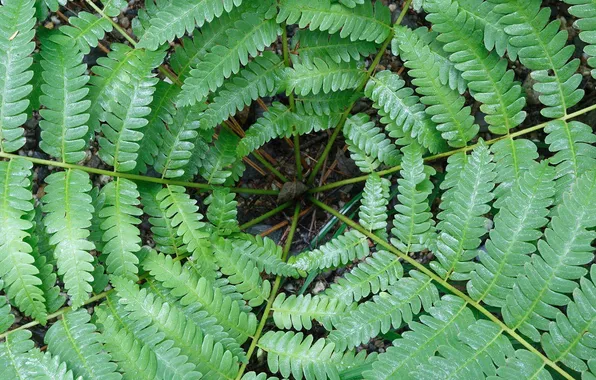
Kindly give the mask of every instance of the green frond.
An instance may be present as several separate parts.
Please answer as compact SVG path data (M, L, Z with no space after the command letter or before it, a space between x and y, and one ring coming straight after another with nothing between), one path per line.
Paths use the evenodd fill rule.
M192 142L195 148L191 152L192 154L189 162L184 169L184 175L180 180L193 180L199 172L199 169L203 164L209 149L209 144L213 141L214 135L214 130L209 130L197 129L197 135L194 141Z
M242 294L249 306L254 307L258 306L266 302L271 292L271 283L267 280L262 280L259 271L254 263L248 259L235 254L233 244L228 239L219 238L213 245L215 252L215 257L221 271L234 286L236 290Z
M353 8L357 5L360 4L364 4L365 2L365 0L333 0L331 1L337 2L346 6L346 7Z
M140 55L138 60L133 59L126 65L130 70L124 69L125 73L128 77L126 81L113 81L109 89L103 96L111 96L107 104L102 105L104 112L102 120L103 124L101 130L103 135L98 138L100 148L98 152L99 157L107 164L113 166L114 170L124 172L133 170L136 166L139 146L138 142L142 140L143 134L140 130L148 124L146 117L150 114L150 110L147 106L152 102L156 85L159 81L151 71L162 62L166 51L148 52L143 51ZM119 65L124 63L119 59L124 59L130 49L123 44L122 47L112 51L99 66L94 66L94 69L100 67L105 70L94 70L100 77L112 64ZM111 60L110 65L106 62Z
M393 254L386 251L377 251L356 266L328 288L324 294L333 299L349 304L353 302L357 302L371 294L375 294L386 290L403 276L403 269L398 257Z
M271 52L265 51L262 56L257 57L252 61L227 83L224 87L207 107L202 116L201 121L201 127L204 129L212 129L222 122L226 120L260 97L272 96L278 93L283 84L283 63L280 57Z
M122 377L116 370L117 365L111 361L111 356L104 351L102 338L96 330L96 326L90 322L91 317L86 310L78 310L65 313L61 319L54 323L47 332L44 339L49 352L61 358L72 371L76 377L80 376L86 379L116 380Z
M389 202L391 182L375 173L371 173L366 180L358 216L360 225L368 230L385 239L387 238L387 234L386 230L388 214L387 213L387 206Z
M139 260L136 254L141 248L140 232L136 225L141 222L138 217L142 215L142 210L138 208L140 196L135 183L127 179L119 177L103 187L101 191L105 198L105 202L98 215L102 220L100 227L103 232L102 239L103 243L102 254L108 273L134 280L137 278Z
M552 380L553 378L546 368L542 359L535 354L523 349L520 349L515 352L515 357L509 358L504 366L500 366L497 370L497 376L489 379L525 379L548 380Z
M354 309L356 305L352 303L347 304L336 299L321 295L310 296L310 294L297 296L293 295L288 296L281 292L276 298L272 307L274 324L281 329L291 329L300 330L304 329L309 330L313 328L313 319L319 322L328 330L332 330L337 323L342 314Z
M26 366L29 358L27 353L34 347L34 343L30 340L31 336L31 332L27 330L21 330L7 336L6 340L0 344L0 377L7 379L24 379L29 374Z
M548 222L547 216L553 201L554 189L553 178L554 170L544 162L529 169L503 198L498 199L494 206L500 210L494 218L494 227L490 232L489 238L485 243L485 248L478 251L479 263L475 264L475 269L471 274L470 280L467 284L467 289L470 296L477 301L481 300L488 305L500 307L504 305L507 296L511 293L514 282L517 276L523 273L523 267L530 259L529 255L536 250L535 242L542 236L542 229Z
M237 216L237 207L236 194L232 193L228 188L213 190L212 194L207 197L204 202L208 207L206 215L208 220L212 223L215 228L216 235L221 236L226 236L238 231L239 231Z
M262 336L258 343L259 347L267 353L267 361L269 369L272 373L279 373L285 378L304 379L339 379L339 372L350 367L347 363L353 364L354 352L338 353L334 351L334 343L327 342L323 337L313 343L314 339L312 335L305 336L301 333L277 331L269 331Z
M220 131L218 138L212 146L208 150L199 170L199 174L206 180L208 184L227 184L229 187L229 182L236 182L238 179L238 174L244 172L244 166L237 156L236 152L240 139L228 129L225 128Z
M401 178L397 180L398 186L398 192L397 199L399 203L394 206L396 212L393 223L391 243L404 253L417 252L428 249L431 242L437 236L434 230L434 223L428 199L433 190L434 186L429 177L435 174L433 167L425 166L422 156L423 151L420 146L413 144L401 149L403 156L400 173Z
M338 91L333 93L333 96L329 96L323 93L315 94L317 95L309 94L302 96L295 96L296 104L296 112L303 115L317 115L319 116L336 114L344 111L345 105L351 103L362 96L358 93L354 93L354 91L347 90L345 91Z
M141 379L152 380L156 378L157 372L157 359L155 354L148 346L144 345L136 339L124 328L120 327L117 321L113 318L100 317L100 328L106 350L112 355L112 360L118 364L118 368L123 375L123 379ZM101 316L101 309L97 309L95 313Z
M538 156L537 147L535 143L527 139L514 139L509 137L495 143L490 147L494 157L496 175L495 182L499 184L493 193L497 199L508 194L511 188L515 186L521 179L524 173L532 168L536 163Z
M201 114L200 112L202 107L184 107L177 110L167 128L162 125L159 138L160 142L159 151L155 159L154 166L155 170L162 174L162 178L175 178L183 176L185 172L184 168L188 165L195 147L193 143L196 139L198 135L196 131L200 126Z
M374 122L370 121L370 117L363 113L359 113L348 118L343 128L343 132L347 139L354 143L359 149L372 158L376 159L389 166L394 166L400 163L400 157L397 147L383 132L379 127L376 127Z
M26 241L33 226L28 216L33 214L33 198L30 188L31 184L30 180L32 165L29 161L20 158L16 158L8 161L0 161L0 278L4 283L4 289L8 298L21 312L45 324L47 315L44 296L41 288L42 282L39 277L39 270L35 267L32 252L32 248Z
M303 63L295 63L292 68L286 68L286 93L290 94L293 90L297 95L304 96L311 93L315 95L321 92L327 94L333 92L357 88L366 76L361 62L355 61L336 63L331 60L324 60L315 56L312 62L306 61Z
M44 296L46 308L48 313L53 313L62 307L66 300L59 285L57 283L57 274L55 268L56 261L53 254L54 249L50 244L50 236L45 229L42 219L42 206L36 206L32 221L33 225L29 235L25 240L32 248L31 254L34 259L33 265L37 268L39 272L38 276L41 281L40 289L42 290Z
M596 165L596 136L590 126L578 121L552 121L546 126L544 130L547 134L545 141L549 146L549 151L556 153L548 160L557 167L555 176L557 191L557 200L560 201L564 193L568 191L581 175L594 168Z
M95 245L87 239L90 234L89 229L94 210L89 192L92 187L88 174L82 171L74 169L67 169L66 171L53 173L45 179L47 184L43 198L43 210L46 214L44 221L47 233L51 235L49 242L54 248L54 257L57 263L58 273L61 277L72 303L74 309L80 307L89 298L89 294L92 290L91 283L93 279L91 273L94 269L92 264L94 259L90 252L95 249Z
M431 279L417 271L411 271L409 277L402 278L382 292L372 297L372 299L358 305L356 309L348 311L335 321L335 330L331 331L327 339L336 344L335 351L343 351L367 342L381 333L386 333L391 329L400 329L403 323L411 323L414 316L424 311L429 311L434 304L439 301L439 294Z
M362 173L371 173L375 172L377 168L381 165L381 162L376 158L370 156L363 150L358 147L357 144L352 141L348 138L346 138L345 141L350 153L351 158Z
M497 368L505 365L507 360L515 356L514 348L499 326L487 320L478 320L460 333L458 337L459 341L454 341L447 345L438 348L438 354L430 358L428 365L418 367L420 379L449 379L453 378L472 379L488 378L495 375Z
M306 251L290 258L289 263L299 270L309 272L316 269L323 270L340 266L348 263L355 259L361 259L369 255L370 252L367 237L356 230L351 230L337 237L316 249L311 251Z
M339 125L343 112L338 111L325 115L308 114L303 111L303 107L301 107L301 103L297 103L297 111L293 114L295 125L295 131L286 132L286 137L296 134L301 135L332 129Z
M268 377L266 373L260 373L258 374L254 372L247 372L249 373L245 373L242 377L241 380L280 380L276 377Z
M297 23L300 28L307 28L312 31L319 30L333 34L339 32L340 37L345 38L349 37L351 41L364 40L379 43L383 42L390 34L391 16L389 9L380 2L375 2L373 7L371 0L365 0L359 5L349 8L340 4L331 4L331 0L282 0L276 22L291 24Z
M554 322L549 325L549 331L541 336L541 344L548 357L555 362L561 362L575 371L583 372L588 370L587 362L596 356L596 348L593 343L596 337L596 265L592 264L590 268L590 280L587 276L580 279L580 287L573 291L573 301L566 305L566 313L558 312Z
M43 83L41 87L43 94L40 98L40 103L46 108L39 111L42 118L39 123L41 134L40 149L63 162L72 163L78 162L85 158L85 149L87 145L85 138L88 134L88 128L86 124L90 115L86 112L90 105L90 101L84 99L90 90L85 87L90 77L85 74L87 67L82 62L83 56L74 44L73 40L61 35L54 34L42 39L41 58Z
M363 57L366 57L377 51L377 47L374 42L366 41L352 41L337 34L331 34L321 31L300 30L293 36L291 45L294 55L291 56L295 63L313 63L314 58L319 58L325 61L331 60L339 65L341 62L358 61Z
M36 22L34 4L35 0L14 0L4 2L0 9L0 152L13 152L19 150L25 143L24 131L21 127L27 119L26 111L29 105L27 97L32 92L32 87L29 83L33 76L33 71L29 70L33 62L31 54L35 48L35 42L32 41L35 35L33 28Z
M196 369L196 365L188 361L188 357L181 353L181 349L173 344L171 340L165 339L164 335L153 325L147 326L147 322L141 324L133 319L128 317L129 312L126 310L124 305L119 303L119 299L114 293L110 293L103 304L97 307L94 314L100 327L104 324L106 319L113 319L119 328L131 334L134 339L144 346L149 348L155 355L157 363L157 378L172 380L177 379L183 379L187 380L200 378L201 374Z
M431 268L443 278L451 278L455 280L466 280L470 278L469 272L475 268L472 261L478 254L477 250L481 243L481 237L487 233L487 219L484 215L490 211L489 203L494 197L492 191L495 185L494 180L496 176L492 155L486 145L483 144L473 150L469 161L460 173L457 183L453 189L454 195L453 199L449 198L446 208L437 216L440 220L437 226L439 232L433 251L437 260L430 264Z
M136 166L133 172L138 173L147 173L148 167L154 165L157 157L164 143L162 135L166 134L165 130L173 125L174 121L174 116L179 114L186 115L186 112L178 112L174 106L175 100L180 91L179 86L162 81L160 81L156 84L153 96L153 100L149 106L151 111L146 118L148 123L143 129L143 138L139 141L138 156L136 162Z
M447 150L447 144L437 129L437 125L432 121L429 115L424 111L425 107L417 96L413 95L413 90L405 85L404 81L391 71L385 70L378 73L370 79L365 88L365 95L373 101L373 107L384 111L385 116L392 121L386 128L390 137L396 138L405 135L410 136L415 139L432 153L437 153Z
M6 297L4 296L0 296L0 332L4 332L10 328L14 322L15 318L11 311L11 306ZM3 282L4 281L0 280L0 288L3 288Z
M592 76L596 79L596 38L594 35L595 28L596 3L592 0L562 0L566 3L572 5L572 6L568 8L569 13L577 18L574 24L575 27L580 30L579 38L587 44L584 48L584 53L588 55L588 64L595 70L592 70Z
M258 235L243 234L240 238L232 238L233 252L252 261L257 267L259 271L274 275L279 275L285 277L297 277L298 273L297 269L281 260L282 252L282 248L269 238Z
M84 54L89 54L91 46L94 48L98 46L98 42L104 38L106 33L112 32L113 27L109 20L99 15L95 15L81 10L76 16L69 17L68 24L60 27L59 31L70 37L74 42L78 50ZM126 4L125 0L102 0L101 3L103 6L102 12L110 17L115 17L119 16L121 9L125 8Z
M202 277L195 276L178 262L173 262L170 256L156 255L150 255L143 263L145 269L167 288L172 289L172 294L180 299L181 304L185 306L193 304L198 308L203 309L216 319L219 325L241 344L245 342L256 330L257 321L254 314L241 311L239 304L228 295L224 295L219 288L214 288L212 282Z
M578 286L577 280L584 276L587 272L584 266L592 262L594 254L590 243L595 239L596 213L596 171L591 171L581 176L563 197L563 201L556 209L556 214L551 220L544 234L544 238L537 242L539 254L534 254L524 268L524 274L517 277L513 287L513 293L508 296L502 309L503 319L508 326L521 332L534 341L538 341L540 337L538 330L547 331L549 327L549 321L555 319L558 313L558 307L568 305L569 296Z
M507 69L508 61L499 57L496 52L490 52L483 46L483 29L464 11L459 9L458 3L451 0L429 0L424 3L424 8L428 14L427 18L433 25L433 30L439 32L437 39L445 44L443 49L450 54L449 58L454 64L456 69L462 72L462 78L468 81L467 85L475 99L482 103L480 110L486 114L485 119L490 126L489 130L496 134L506 134L512 129L522 123L526 116L526 112L522 111L525 105L525 101L520 84L514 80L514 72Z
M464 301L455 296L445 295L429 309L428 314L421 316L419 322L409 322L410 330L403 333L401 338L393 341L393 345L387 348L385 352L379 355L377 361L372 363L373 370L364 373L364 379L376 380L385 379L408 379L412 378L409 374L420 366L428 365L429 360L439 347L456 342L459 334L470 326L475 320L472 312Z
M398 55L404 60L404 65L409 69L408 74L413 78L412 83L416 88L416 92L421 95L420 101L428 107L424 110L437 125L437 129L445 140L453 147L462 147L478 133L479 127L474 122L470 107L464 106L465 100L458 92L443 84L441 80L441 62L430 49L428 45L413 31L405 27L396 27L394 41L392 48L393 54Z
M542 0L513 0L496 5L493 10L501 16L499 23L505 25L505 30L509 35L510 44L518 48L518 56L521 63L532 71L530 75L536 83L532 86L539 95L540 102L547 106L540 111L543 116L551 118L558 118L567 115L567 111L582 99L584 91L578 88L582 79L582 75L576 72L579 66L579 59L568 60L572 57L575 47L567 44L568 32L560 29L561 22L557 20L550 21L551 8L541 8Z
M208 23L222 15L224 11L229 12L235 7L239 6L243 0L192 0L182 3L174 1L169 3L165 3L163 7L157 11L155 17L149 20L150 26L140 38L138 48L146 48L150 50L156 50L161 44L172 41L176 38L182 37L185 33L193 31L196 27L200 27L207 22Z
M127 317L149 328L154 327L163 334L163 339L171 340L173 345L179 348L182 354L186 356L206 378L211 377L225 379L233 379L238 370L238 363L234 361L231 352L225 351L220 343L213 341L213 337L203 335L200 330L175 308L171 308L168 304L162 302L146 289L139 289L137 285L123 278L115 277L112 281L120 298L119 301L129 313Z

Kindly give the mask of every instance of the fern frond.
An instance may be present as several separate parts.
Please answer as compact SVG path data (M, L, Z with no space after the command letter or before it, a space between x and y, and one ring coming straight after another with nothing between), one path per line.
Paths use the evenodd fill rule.
M556 172L555 176L557 192L556 198L559 202L562 197L578 179L581 175L592 169L596 166L596 136L590 126L578 121L552 121L545 128L546 136L545 141L549 146L549 151L556 153L549 159L552 164L556 166Z
M479 263L476 264L466 288L473 299L482 301L489 305L500 307L505 304L506 297L510 294L516 277L523 272L523 267L530 259L529 255L537 249L533 242L538 240L542 234L541 230L548 222L547 215L553 202L554 188L552 181L554 170L545 163L530 168L505 196L497 201L494 206L500 210L494 218L494 227L490 232L490 238L485 243L485 249L478 251Z
M547 107L540 111L543 116L551 118L557 118L565 116L568 110L582 99L584 91L578 88L582 79L581 74L576 73L580 63L578 59L569 60L575 50L574 46L567 45L568 35L567 30L560 30L560 20L550 21L550 8L541 8L542 0L516 0L502 3L495 6L494 11L502 16L499 22L505 26L505 30L509 35L510 43L518 48L519 61L533 72L529 75L537 82L533 86L535 91L539 93L539 99Z
M324 294L331 298L347 304L358 301L372 294L376 294L380 291L385 291L390 286L397 282L403 275L403 269L398 257L393 254L386 251L377 251L356 266L328 288Z
M45 335L44 340L48 347L48 351L62 359L73 372L76 377L80 376L86 379L120 379L121 375L116 371L117 365L112 362L109 354L105 353L100 334L96 330L96 326L90 323L91 316L84 309L65 313L61 319L53 324Z
M280 380L276 377L268 377L266 373L261 373L257 374L257 373L251 371L251 372L246 373L242 376L241 380Z
M229 240L221 238L213 245L215 252L215 257L221 271L234 286L238 292L240 292L251 307L255 307L260 305L267 300L271 292L271 283L267 280L262 280L259 271L254 263L247 259L242 260L237 257L233 251L233 245Z
M300 28L307 28L312 31L319 30L333 34L339 32L340 37L345 38L349 37L351 41L364 40L379 43L383 42L390 34L391 16L388 8L381 3L376 2L374 7L370 0L364 0L360 5L350 8L340 4L331 4L330 0L282 0L276 22L291 24L297 23Z
M244 171L244 166L241 161L237 157L236 150L239 143L239 138L227 129L222 129L218 137L213 146L212 145L206 154L198 173L206 180L208 184L229 184L229 181L235 182L239 179L234 175L237 169L240 173Z
M385 164L389 166L394 166L398 164L400 160L400 156L396 146L381 130L380 128L375 126L375 123L371 121L368 115L361 113L352 116L346 120L343 130L344 135L360 149L372 158L377 159Z
M427 365L430 358L439 347L455 342L459 333L464 330L475 321L473 314L464 301L457 297L446 295L431 308L426 315L420 317L420 322L413 322L409 323L410 330L403 333L401 338L394 341L392 346L387 348L386 352L379 355L377 361L372 364L373 369L364 373L364 379L376 380L385 379L408 378L410 371L416 370L418 366Z
M323 270L346 264L355 259L361 259L369 255L370 252L367 237L356 230L351 230L343 234L314 250L303 252L290 258L289 263L293 265L296 269L308 272L316 269Z
M401 278L384 292L379 293L370 300L360 304L355 310L348 311L335 322L335 329L329 335L328 340L336 344L335 351L343 351L367 342L381 333L387 333L391 328L399 329L403 323L410 323L415 316L424 310L428 312L439 299L439 294L431 279L417 271L410 271L410 277Z
M350 367L345 363L353 363L354 352L338 353L334 351L334 344L327 342L323 337L313 343L314 339L312 335L305 336L301 333L277 331L269 331L261 337L258 343L259 347L267 352L267 361L270 371L274 373L279 373L285 378L293 378L299 380L303 378L310 379L339 379L339 372Z
M238 203L235 199L236 195L226 188L224 189L216 189L203 201L208 207L206 215L208 219L214 226L216 235L221 236L226 236L238 231L239 231L237 216L237 207Z
M88 128L86 124L90 115L86 112L90 105L90 101L84 99L89 91L85 86L89 80L89 76L85 74L87 67L82 62L83 54L79 52L72 40L60 35L51 35L50 37L42 39L41 60L43 82L41 89L43 94L40 98L40 103L46 108L39 111L43 119L39 123L41 134L40 149L63 162L74 163L81 161L85 156L84 150L87 144L85 138L88 134Z
M387 206L389 202L390 191L390 181L379 176L373 172L366 180L360 207L359 212L359 223L370 232L372 232L386 240L387 234L386 230L388 214L387 213Z
M501 379L526 379L549 380L553 378L546 368L543 360L537 355L526 350L520 349L515 352L515 357L508 358L504 366L500 366L497 370L497 374L496 378Z
M67 169L66 171L54 173L46 178L45 194L42 199L44 205L43 210L46 214L44 221L47 233L51 235L49 242L54 247L54 257L57 262L58 272L70 297L74 309L80 307L89 298L89 294L92 290L91 283L93 279L91 273L94 269L92 264L94 259L90 252L95 249L94 243L88 240L90 233L89 229L94 210L89 192L92 187L88 174L82 171L74 169Z
M417 252L429 248L430 243L436 236L428 199L433 190L433 185L429 177L435 173L433 167L425 166L422 156L422 148L415 143L401 149L403 156L400 173L401 177L398 181L398 192L397 199L399 203L395 207L396 212L393 223L391 243L404 253Z
M288 297L285 293L280 293L276 298L272 307L274 324L281 329L289 329L302 330L302 328L309 330L313 327L313 320L317 320L328 330L332 330L337 323L342 314L355 308L356 304L347 304L336 299L330 298L324 295L292 295Z
M400 137L405 134L415 139L432 153L437 153L447 149L447 145L434 123L424 110L424 106L418 97L413 95L413 89L405 87L405 82L392 72L385 70L378 73L370 79L365 88L365 95L373 101L373 106L378 109L382 109L387 117L393 122L386 127L390 137Z
M592 70L592 76L596 79L596 39L594 35L594 32L596 28L594 25L596 12L596 3L592 0L564 0L565 3L572 5L572 6L568 8L569 13L577 18L574 24L580 31L579 38L587 44L584 48L584 53L589 56L587 63L595 70Z
M297 95L304 96L311 93L315 95L321 92L327 94L331 92L357 88L365 77L365 73L360 62L358 61L343 62L338 64L331 60L326 61L320 58L315 57L312 62L307 61L303 63L295 63L292 68L286 68L286 93L288 94L294 91Z
M0 162L0 276L3 281L6 294L10 301L23 313L45 323L47 315L44 296L41 288L42 282L38 277L39 271L34 265L34 258L31 253L33 248L25 241L29 236L29 231L33 226L27 216L33 212L33 197L30 190L31 163L20 158L17 158Z
M194 304L204 310L217 319L219 325L241 344L247 340L256 330L257 321L254 314L241 311L238 302L234 301L229 295L224 295L219 288L214 288L211 282L206 279L194 275L186 268L181 266L179 262L173 262L170 256L156 255L150 255L143 263L145 269L167 288L172 289L172 294L177 297L183 306Z
M162 174L162 178L175 178L183 176L186 173L184 169L188 164L192 155L192 151L195 147L193 142L197 137L197 130L200 126L201 115L199 111L204 107L184 107L178 109L168 127L162 126L160 136L160 144L159 151L156 157L154 165L155 170Z
M177 112L174 103L176 98L180 91L179 86L162 81L160 81L156 84L153 96L153 100L149 106L151 111L147 117L147 124L143 129L143 136L139 143L138 156L136 162L135 173L147 173L148 167L154 165L157 157L163 145L163 141L162 134L165 134L166 126L171 127L174 122L174 116L185 112Z
M155 17L149 20L150 26L140 38L138 48L146 48L150 50L156 50L161 44L173 41L176 37L181 37L187 32L192 32L196 27L200 27L218 17L224 12L229 12L235 7L239 6L243 0L194 0L182 3L174 1L165 5L163 8L159 9Z
M234 77L229 81L208 106L201 119L201 127L204 129L211 129L227 119L260 97L272 96L278 93L283 83L283 64L281 58L273 53L267 51L261 56L257 57L252 61Z
M138 142L142 139L143 133L139 130L148 124L146 117L150 114L150 110L147 106L152 102L152 97L158 80L151 71L162 62L165 52L159 51L157 52L142 52L140 60L132 60L129 65L130 70L125 72L130 78L126 81L114 81L110 90L111 98L108 103L103 105L105 114L102 129L103 136L98 138L100 148L98 152L99 157L107 164L113 166L116 171L124 172L133 170L136 166L139 146ZM113 60L120 64L119 59L123 59L129 48L123 47L115 54L113 49L106 60ZM101 70L99 73L100 77L105 71ZM105 67L99 66L105 69L110 66L106 64Z
M344 111L345 105L350 103L361 97L361 95L349 90L344 91L338 91L333 93L333 96L328 96L322 93L316 95L310 94L303 96L296 96L296 112L303 115L317 115L319 116L336 114Z
M394 41L392 48L393 54L398 55L404 60L405 67L409 68L408 74L413 78L412 84L417 87L416 91L421 95L421 102L427 106L425 111L437 125L437 130L441 132L442 137L453 147L462 147L478 133L479 127L474 122L474 118L470 114L470 107L464 107L465 99L456 91L442 84L440 77L440 63L430 49L428 45L421 40L415 32L405 27L396 27Z
M350 153L351 158L362 173L371 173L375 172L377 168L381 165L381 162L376 158L370 156L363 150L358 147L357 144L352 141L348 138L346 138L345 141Z
M296 111L293 115L295 119L295 131L286 132L286 138L295 134L302 135L331 129L337 126L341 119L343 112L340 111L331 113L328 115L315 115L317 114L310 115L304 112L299 102Z
M259 271L274 275L279 275L285 277L297 277L298 273L297 269L281 260L282 252L282 248L269 238L264 238L259 235L254 236L249 234L245 234L238 238L232 238L233 252L251 260L257 267Z
M437 226L439 233L433 251L438 260L430 264L432 269L442 277L457 280L469 279L469 272L474 269L474 264L470 261L477 256L477 249L481 243L481 237L487 233L487 218L483 215L490 211L489 203L493 198L494 179L496 175L492 155L486 145L483 144L474 149L468 162L459 176L457 184L453 189L454 193L453 199L449 199L445 209L439 215L440 221Z
M525 101L520 84L514 80L514 72L507 69L508 64L507 60L500 58L497 53L486 50L483 44L483 31L465 11L459 9L458 3L451 0L429 0L424 3L424 8L428 14L427 18L433 25L433 30L439 32L437 39L445 44L444 48L446 52L451 53L449 58L462 73L462 77L468 81L467 85L475 99L482 103L480 110L486 114L485 119L490 126L489 130L496 134L506 134L512 129L522 123L526 116L524 111Z
M494 156L494 161L496 165L496 174L495 182L499 184L494 191L495 197L497 199L509 193L510 189L516 185L520 180L525 172L529 170L535 165L538 154L536 144L529 140L525 139L515 139L508 137L491 145L491 151Z
M212 336L205 336L176 309L157 299L145 289L139 289L137 285L125 279L117 277L112 280L119 296L119 301L129 313L127 317L148 327L155 326L163 335L164 339L171 340L174 345L181 349L181 353L189 358L189 359L206 378L210 377L226 379L233 379L238 370L238 365L233 359L231 352L224 350L221 344L214 342Z
M21 148L25 143L24 131L21 127L27 119L26 110L30 104L27 95L32 92L32 87L29 83L33 76L33 71L28 70L34 61L30 56L35 48L35 42L32 41L35 35L33 28L36 22L34 4L35 0L16 0L4 2L0 9L0 152L14 152Z
M295 63L313 63L314 58L319 58L326 62L329 59L338 64L354 60L359 61L362 57L366 57L375 52L377 48L375 43L368 41L351 41L336 34L330 34L320 31L299 30L292 39L291 47L295 53L292 57Z
M593 261L593 249L590 244L596 236L594 229L596 225L596 204L594 200L596 196L596 171L591 171L580 177L568 193L564 194L562 203L557 207L556 212L538 245L539 255L535 254L524 267L524 274L517 277L513 287L513 293L508 296L502 311L505 323L512 328L517 329L536 342L541 338L538 330L548 331L550 320L556 318L559 306L566 306L570 300L567 294L572 293L578 286L576 281L586 274L587 270L583 266Z
M33 342L30 340L31 332L27 330L23 330L21 331L16 331L12 334L8 335L5 341L0 344L0 377L8 379L21 379L28 375L26 366L27 362L27 354L34 346Z
M502 334L502 330L498 325L486 320L478 320L458 335L459 341L449 342L452 344L439 347L438 354L430 358L428 364L417 368L421 379L447 379L455 377L464 378L488 378L495 375L498 367L505 366L506 360L515 357L515 351L510 341Z
M102 220L100 227L103 232L102 239L104 243L102 250L102 257L104 257L108 273L136 280L137 278L139 260L136 254L141 249L140 245L141 241L140 232L137 226L141 222L138 217L142 215L142 211L137 207L140 203L137 185L130 180L119 177L103 187L101 192L105 197L105 203L99 212L99 216Z
M549 325L549 332L543 334L541 340L542 346L548 357L555 362L561 362L576 371L583 372L588 370L587 362L596 356L596 348L593 343L596 338L596 265L592 264L590 268L590 280L587 276L580 279L580 287L573 291L573 301L566 305L566 313L558 312L554 322Z
M15 318L11 311L11 306L5 296L0 296L0 332L4 332L10 328L14 322ZM3 282L4 281L0 280L0 288L3 288Z

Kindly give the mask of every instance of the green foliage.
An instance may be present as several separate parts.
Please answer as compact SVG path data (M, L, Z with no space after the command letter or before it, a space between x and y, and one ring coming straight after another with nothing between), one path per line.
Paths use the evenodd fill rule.
M376 51L376 47L373 42L365 41L351 41L336 34L330 34L320 31L300 31L294 35L292 42L292 48L298 55L291 56L294 60L304 63L308 62L313 63L314 59L318 58L326 62L329 59L338 64L342 62L359 61L361 57L365 57Z
M365 184L364 193L359 212L359 221L361 225L369 231L374 233L386 239L387 213L387 205L389 201L389 191L390 183L387 179L381 178L377 175L373 173L368 178Z
M569 8L569 12L578 19L574 24L577 28L581 30L579 37L588 45L584 47L584 52L589 56L588 63L592 68L596 67L596 49L595 51L596 40L594 36L594 31L596 28L594 25L596 8L596 4L591 0L564 0L567 4L573 5ZM596 71L592 69L592 76L596 78Z

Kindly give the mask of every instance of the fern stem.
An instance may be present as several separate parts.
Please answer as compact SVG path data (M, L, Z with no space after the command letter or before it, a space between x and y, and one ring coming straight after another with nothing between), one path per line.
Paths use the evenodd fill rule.
M472 299L467 295L437 275L425 266L408 255L403 253L383 239L370 232L351 219L340 213L324 203L319 201L313 197L307 198L315 205L323 210L336 217L346 224L362 233L381 246L399 257L413 266L418 270L422 272L453 294L456 295L464 300L493 322L497 324L500 328L525 347L529 351L540 357L543 362L557 372L566 379L573 379L573 377L555 363L549 359L523 338L513 329L510 328L480 304Z
M246 360L242 365L235 380L240 380L244 373L252 355L256 347L265 326L265 325L278 291L281 285L281 281L282 277L278 275L275 279L270 296L267 301L267 303L254 336L248 349L246 356ZM298 223L300 212L300 205L298 202L295 207L293 218L289 233L282 254L282 261L285 261L290 250Z
M258 161L276 176L283 182L289 182L289 179L280 172L270 163L260 154L257 151L253 151L252 154Z
M495 144L497 142L506 139L513 139L544 128L554 121L560 120L565 121L579 116L594 110L596 110L596 104L595 104L559 118L552 120L505 135L490 140L484 141L484 144L489 145ZM347 185L366 181L369 176L369 174L334 182L321 186L312 188L307 191L307 193L312 194L318 193ZM425 162L430 162L445 158L460 152L466 152L472 150L480 144L478 143L464 147L423 158ZM402 166L398 165L385 170L375 172L382 177L400 171Z
M406 0L399 16L395 23L391 25L391 29L390 33L383 43L360 84L354 92L358 93L362 91L368 82L384 54L389 44L392 40L394 36L394 30L393 25L400 25L408 10L412 0ZM312 185L326 158L329 154L337 137L342 129L356 102L356 99L348 107L341 116L341 118L328 141L324 150L317 162L307 181L308 185Z
M8 158L6 159L21 158L38 165L51 166L67 169L78 169L90 173L112 177L123 178L136 181L148 182L171 185L176 185L191 188L196 188L207 191L224 188L223 186L211 185L200 183L188 182L165 179L134 174L111 171L94 168L57 161L41 159L2 152L0 152L0 158ZM256 189L249 188L229 187L230 191L237 193L269 195L278 195L280 191L276 190Z
M242 231L253 226L264 220L265 220L279 213L287 208L292 205L292 204L291 200L258 217L253 219L247 223L243 224L239 227Z

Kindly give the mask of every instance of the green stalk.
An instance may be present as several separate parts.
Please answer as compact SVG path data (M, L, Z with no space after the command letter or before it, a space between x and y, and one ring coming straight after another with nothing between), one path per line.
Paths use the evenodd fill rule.
M506 325L479 303L470 298L470 297L437 275L432 271L408 255L403 253L390 244L386 241L365 229L357 223L343 215L329 206L319 201L313 197L309 197L309 200L315 205L335 216L340 220L368 237L376 243L409 263L419 271L425 274L448 291L464 300L497 325L504 331L520 343L529 351L539 356L544 363L553 369L565 378L570 380L574 378L555 363L546 357L539 351L522 337L517 332Z
M246 360L241 367L235 380L240 380L246 369L246 368L255 349L265 326L265 325L278 291L281 285L282 276L276 276L274 284L272 288L271 293L260 321L255 334L252 338L252 340L246 355ZM292 244L298 221L300 212L300 205L298 202L295 207L292 223L290 229L282 255L282 260L285 261L290 250Z
M357 93L361 92L364 88L378 65L394 35L394 31L393 26L401 23L409 7L412 0L406 0L403 6L403 8L398 18L395 23L391 25L391 29L390 33L384 42L372 63L367 71L365 76L359 86L354 92ZM354 100L342 115L340 120L327 143L327 144L321 156L318 160L313 170L308 178L307 184L312 185L326 158L329 154L337 137L342 129L356 102Z
M0 152L0 158L14 159L19 158L26 160L38 165L51 166L67 169L76 169L90 173L107 176L123 178L135 181L147 182L187 187L200 189L204 191L208 191L216 189L228 188L231 192L238 193L268 195L278 195L280 191L276 190L254 189L250 188L232 187L219 186L200 183L188 182L152 177L141 175L111 171L94 168L57 161L34 158L35 157L22 156L8 153Z
M512 139L544 128L550 123L557 120L564 121L572 119L596 109L596 104L595 104L559 118L552 120L512 133L482 142L486 145L492 145L499 141L510 138ZM365 181L370 175L362 175L364 176L355 177L331 183L322 186L311 188L306 192L310 194L318 193L347 185ZM444 158L446 158L457 153L470 151L479 145L481 143L477 143L465 147L438 154L424 158L425 162L435 161ZM383 176L398 172L402 167L398 165L385 170L376 172L378 175Z
M256 218L255 218L248 222L239 226L240 230L244 230L253 226L264 220L269 218L279 213L287 208L293 204L293 202L289 201L262 215Z
M289 179L286 177L280 172L270 163L261 155L256 151L253 151L252 154L259 162L269 170L283 182L289 182Z

